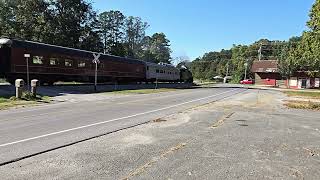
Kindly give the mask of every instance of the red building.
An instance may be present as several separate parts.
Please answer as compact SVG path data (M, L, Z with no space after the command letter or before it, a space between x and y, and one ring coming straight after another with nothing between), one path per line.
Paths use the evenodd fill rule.
M313 88L319 88L320 81L320 77L310 77L307 73L302 71L300 72L295 72L291 78L287 79L282 77L278 70L278 61L276 60L263 60L259 61L254 61L251 70L254 73L255 77L255 81L257 85L262 85L278 87L287 87L296 89Z

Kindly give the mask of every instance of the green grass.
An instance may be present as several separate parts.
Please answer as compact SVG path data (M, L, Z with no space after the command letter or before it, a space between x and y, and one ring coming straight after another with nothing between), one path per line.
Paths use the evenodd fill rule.
M8 82L4 79L1 79L0 77L0 83L6 83Z
M204 85L217 84L217 81L211 80L194 80L194 83L198 85Z
M35 104L37 102L35 101L31 101L21 100L17 100L14 98L0 97L0 110L2 110L14 107L23 107L29 105Z
M319 99L318 98L320 99L320 92L313 92L297 91L287 91L289 92L284 92L289 96L297 96L304 97L315 98Z
M31 98L28 94L24 94L23 98L22 99L18 99L14 97L4 96L6 97L0 97L0 110L2 110L17 107L24 107L28 106L33 105L44 103L49 103L50 101L50 97L46 96L38 96L35 98Z
M177 89L162 88L160 89L146 89L130 90L114 91L110 93L118 94L151 94L156 93L167 92L176 91ZM107 92L109 93L111 92Z

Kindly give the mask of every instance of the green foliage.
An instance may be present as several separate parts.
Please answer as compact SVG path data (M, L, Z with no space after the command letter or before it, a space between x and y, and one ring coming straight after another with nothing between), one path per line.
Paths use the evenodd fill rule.
M171 63L170 60L171 58L170 53L171 55L170 43L169 45L170 41L165 37L167 36L163 33L156 33L151 36L152 37L146 36L143 40L143 44L142 49L144 50L140 53L140 57L139 58L146 61L150 61L156 63L162 62L165 63Z
M281 53L281 57L279 63L280 69L280 73L284 76L289 77L294 71L301 70L309 72L309 75L314 76L319 75L320 67L320 0L316 0L316 1L311 10L310 15L310 19L307 24L310 30L303 33L301 38L294 38L290 39L288 43Z
M311 11L310 12L310 19L307 23L308 27L314 32L318 32L319 34L320 30L320 0L316 0L316 1L312 7Z
M141 18L140 17L136 17L130 16L125 19L124 28L125 37L124 39L124 43L126 50L126 56L129 57L134 58L138 58L138 55L141 50L142 52L143 41L145 37L145 32L146 30L149 26L147 22L143 22Z
M99 13L98 20L99 18L98 26L99 32L102 38L102 40L104 44L104 53L109 53L115 55L124 55L124 53L120 50L124 48L125 47L121 46L121 42L123 39L124 34L123 29L124 28L125 16L119 11L107 11L109 12L104 12L100 14Z
M146 30L149 26L148 23L143 21L140 17L126 16L119 11L110 11L99 14L94 10L90 1L86 0L0 0L0 36L22 39L75 48L98 52L103 52L113 55L124 56L134 58L141 58L148 61L170 63L170 55L171 51L169 41L163 33L156 33L150 37L146 35Z

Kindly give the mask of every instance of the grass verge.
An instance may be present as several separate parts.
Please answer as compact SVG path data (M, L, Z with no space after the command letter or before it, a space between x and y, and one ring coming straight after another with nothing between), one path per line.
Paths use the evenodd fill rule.
M284 93L287 94L289 96L295 96L304 97L313 98L320 99L320 92L313 92L297 91L289 91Z
M320 103L308 101L296 101L290 100L292 101L287 101L285 104L287 107L297 109L302 109L315 110L320 111Z
M50 97L46 96L39 96L35 97L35 98L30 96L30 94L26 93L25 92L22 99L18 99L14 97L7 96L3 97L0 97L0 110L3 110L16 107L24 107L28 106L33 105L44 103L50 103Z
M60 82L56 82L55 85L79 85L84 84L86 83L71 81L73 82L66 82L58 81Z
M160 89L146 89L130 90L126 90L114 91L110 93L121 94L151 94L156 93L167 92L176 91L177 89L162 88Z
M8 82L4 79L0 78L0 83L6 83Z

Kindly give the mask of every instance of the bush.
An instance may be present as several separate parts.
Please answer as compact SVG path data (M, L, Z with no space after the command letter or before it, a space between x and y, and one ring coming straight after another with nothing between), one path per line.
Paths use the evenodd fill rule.
M11 96L9 100L12 101L17 101L19 99L14 96L12 96L12 98Z
M29 101L33 101L38 100L38 98L33 96L34 95L30 92L28 91L24 91L26 92L23 92L22 97L22 99Z

